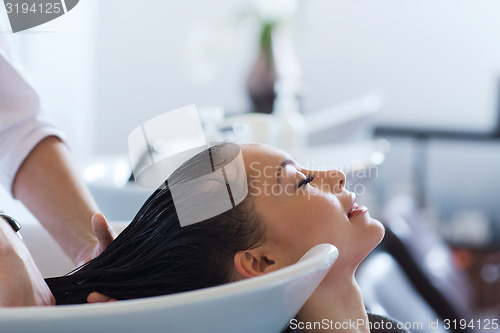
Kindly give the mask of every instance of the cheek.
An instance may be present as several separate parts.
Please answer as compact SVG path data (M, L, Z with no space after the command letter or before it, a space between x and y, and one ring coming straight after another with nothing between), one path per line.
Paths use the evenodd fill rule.
M304 253L312 247L321 243L333 243L342 239L342 235L346 236L346 219L336 206L332 206L331 203L326 203L322 200L315 201L311 200L305 208L298 205L292 206L280 219L281 224L279 230L277 230L277 240L288 246L294 246L301 249Z
M262 197L258 197L256 201L256 208L267 229L267 235L272 242L280 252L289 254L291 261L299 258L312 247L321 243L330 243L340 247L344 247L345 238L350 239L350 224L339 202L334 197L318 195L313 195L309 196L300 196L268 200Z
M334 231L338 228L350 224L345 213L339 202L334 198L319 196L309 199L307 213L310 226L316 228L327 231L327 230Z
M347 252L353 251L353 245L357 240L356 228L347 217L343 208L337 200L323 197L315 202L311 202L311 207L310 222L307 229L302 232L311 236L309 245L309 248L317 244L324 243L329 243L335 245L340 251Z

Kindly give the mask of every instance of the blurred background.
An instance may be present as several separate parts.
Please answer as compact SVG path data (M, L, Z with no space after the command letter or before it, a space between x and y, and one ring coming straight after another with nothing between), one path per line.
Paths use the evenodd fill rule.
M278 145L301 157L304 164L345 167L361 203L369 203L371 213L394 231L395 242L383 246L379 256L367 264L388 269L374 283L373 269L360 272L371 308L411 320L418 306L422 306L421 316L492 318L500 315L500 204L500 84L500 3L493 0L394 0L362 1L338 0L270 1L245 0L181 1L85 0L69 13L49 23L24 32L5 35L12 41L41 95L45 109L52 121L66 132L73 155L105 214L112 220L130 220L149 193L124 184L130 173L126 160L128 134L142 122L173 109L194 103L203 111L205 127L216 126L212 139L235 135ZM399 269L407 273L406 281L421 297L422 304L411 306L412 313L393 313L402 307L394 300L385 305L375 291L398 284L390 279ZM405 259L393 255L401 252L399 239L410 255ZM438 290L443 295L437 301L430 296ZM6 12L0 10L0 20L7 22ZM283 136L301 139L282 142ZM30 216L19 207L18 216ZM467 326L461 331L478 330ZM10 200L4 192L0 199ZM429 279L423 285L417 279Z

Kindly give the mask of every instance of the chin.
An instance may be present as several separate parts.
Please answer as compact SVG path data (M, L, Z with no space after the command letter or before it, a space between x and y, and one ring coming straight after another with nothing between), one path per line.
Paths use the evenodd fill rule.
M365 243L364 250L360 258L360 262L363 260L380 244L384 237L385 233L385 229L382 223L377 220L370 217L369 227L368 228L365 239Z
M368 237L367 243L372 244L373 242L373 247L370 251L374 248L381 242L384 237L385 233L385 228L381 222L371 217L368 212L364 216L359 216L364 221L360 225L364 229L363 234L364 232L367 239Z
M383 239L385 235L385 228L383 224L379 221L375 219L371 218L371 222L373 223L374 227L374 238L375 236L378 240L376 245L375 246L379 244Z

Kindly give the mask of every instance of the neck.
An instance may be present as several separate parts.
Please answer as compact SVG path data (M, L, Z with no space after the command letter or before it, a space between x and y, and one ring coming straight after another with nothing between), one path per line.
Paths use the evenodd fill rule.
M339 274L328 274L303 307L297 316L298 322L304 323L303 331L309 333L321 332L322 333L339 331L353 333L369 333L368 325L368 317L364 305L360 289L354 278L354 273L346 275L339 279ZM321 323L321 326L314 328L313 323Z

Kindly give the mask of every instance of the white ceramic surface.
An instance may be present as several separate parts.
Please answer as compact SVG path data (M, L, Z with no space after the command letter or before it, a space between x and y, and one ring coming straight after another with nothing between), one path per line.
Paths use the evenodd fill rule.
M312 249L296 264L272 273L259 277L215 287L179 294L101 304L93 304L50 307L6 308L0 309L0 332L16 333L101 332L142 332L195 333L199 332L234 333L279 333L295 315L327 273L338 256L338 251L333 245L321 244Z

